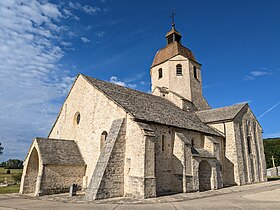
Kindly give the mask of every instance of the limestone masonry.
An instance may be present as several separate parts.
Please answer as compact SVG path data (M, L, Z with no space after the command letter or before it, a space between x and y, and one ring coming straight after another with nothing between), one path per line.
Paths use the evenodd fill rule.
M262 138L262 129L247 103L212 109L202 94L202 81L201 64L197 62L192 52L181 44L181 34L173 27L166 35L167 45L157 52L150 70L152 85L151 95L79 74L74 83L47 138L34 138L25 160L20 191L24 194L31 193L35 196L67 192L71 184L76 183L78 187L86 192L85 198L89 200L117 197L127 197L148 198L167 194L211 190L225 187L266 181L266 168Z

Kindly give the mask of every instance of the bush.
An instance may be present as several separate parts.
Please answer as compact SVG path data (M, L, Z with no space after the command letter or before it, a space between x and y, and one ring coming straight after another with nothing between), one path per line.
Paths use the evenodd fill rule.
M8 169L6 173L9 174L12 172Z
M21 178L22 174L13 174L12 176L15 182L20 182L21 180Z

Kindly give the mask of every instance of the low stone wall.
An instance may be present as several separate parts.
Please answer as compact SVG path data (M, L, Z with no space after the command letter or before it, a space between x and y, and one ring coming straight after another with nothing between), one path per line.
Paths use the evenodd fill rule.
M85 173L85 167L83 166L71 166L51 165L47 165L45 166L44 167L44 171L42 179L41 188L41 192L39 193L44 195L48 194L61 193L68 192L71 184L75 183L77 184L79 189L81 189L83 180L83 177Z
M267 176L270 177L280 176L280 166L276 167L267 169Z

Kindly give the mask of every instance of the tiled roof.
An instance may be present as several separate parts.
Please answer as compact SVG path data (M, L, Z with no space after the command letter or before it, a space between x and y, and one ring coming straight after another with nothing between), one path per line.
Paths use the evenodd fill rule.
M134 117L136 121L152 122L186 129L191 130L199 131L208 134L218 136L222 136L217 131L203 123L194 112L190 112L184 111L169 101L161 97L138 91L103 81L90 77L82 75L88 82L125 110Z
M73 140L52 139L46 138L38 138L38 137L34 140L37 142L41 156L43 164L47 164L68 165L86 165L78 147L75 141Z
M243 104L238 104L230 106L219 108L204 110L196 112L201 120L206 123L215 122L221 121L234 119L234 118L241 110L245 105L248 105L245 103L241 103Z
M196 62L196 60L192 52L187 48L182 45L178 42L177 43L176 41L169 44L168 45L157 52L154 59L151 67L153 67L162 63L176 56L177 55L181 55Z

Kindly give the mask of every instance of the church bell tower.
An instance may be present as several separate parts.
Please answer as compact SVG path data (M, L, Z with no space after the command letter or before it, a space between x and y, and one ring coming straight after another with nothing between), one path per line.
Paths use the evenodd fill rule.
M200 110L209 109L210 107L207 102L202 95L202 88L201 65L196 60L192 52L181 44L181 40L182 36L175 28L174 18L175 14L172 12L172 26L171 30L167 33L165 37L167 42L166 46L158 51L155 56L152 65L150 69L150 73L152 85L152 94L159 96L164 97L172 102L184 110L189 111L193 111Z

